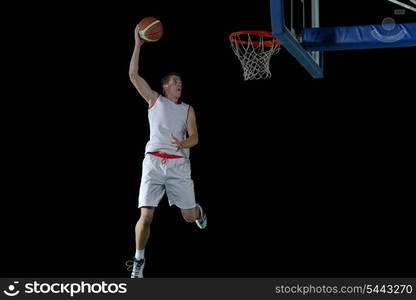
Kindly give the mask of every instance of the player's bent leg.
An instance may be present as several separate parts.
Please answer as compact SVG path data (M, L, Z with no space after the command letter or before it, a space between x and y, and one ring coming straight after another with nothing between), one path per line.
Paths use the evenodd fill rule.
M191 223L196 221L199 215L199 210L197 206L196 207L188 209L181 209L181 211L182 215L186 222L187 222Z
M204 229L207 225L207 217L204 211L201 206L198 203L194 208L188 209L181 209L182 215L187 222L196 222L197 226L201 229Z

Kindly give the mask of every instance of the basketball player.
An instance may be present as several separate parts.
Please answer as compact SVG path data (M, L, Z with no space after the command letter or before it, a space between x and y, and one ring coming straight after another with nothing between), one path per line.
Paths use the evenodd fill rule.
M129 74L131 81L140 94L149 105L148 114L150 129L150 139L147 144L143 164L138 206L141 213L135 228L136 238L136 252L133 262L133 269L130 278L142 278L145 261L144 254L146 244L149 238L151 224L155 209L166 191L170 205L176 205L181 209L182 215L187 222L196 222L197 226L202 229L207 226L207 218L201 206L195 202L194 187L190 174L189 149L198 143L198 134L195 113L192 106L183 103L180 99L182 88L181 77L175 73L171 73L162 78L162 87L164 95L160 95L149 87L147 82L138 74L140 49L143 43L139 36L139 30L136 26L135 33L135 45L130 64Z

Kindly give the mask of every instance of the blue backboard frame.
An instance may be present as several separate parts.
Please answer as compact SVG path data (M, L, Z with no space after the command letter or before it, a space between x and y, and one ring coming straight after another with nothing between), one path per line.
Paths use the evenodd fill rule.
M282 44L285 48L310 74L314 78L323 78L324 74L323 61L323 51L312 52L306 50L286 26L285 15L284 0L270 0L270 5L272 28L272 33ZM319 14L319 8L313 5L313 9L316 9L315 13ZM311 0L316 1L314 4L319 3L318 0Z
M303 11L305 11L305 0L287 0L291 5L291 22L290 29L286 26L285 13L285 0L270 0L270 4L272 27L273 34L282 44L286 49L310 74L314 78L323 78L324 74L323 61L323 57L324 51L386 48L405 47L416 47L416 23L392 24L395 26L387 26L383 24L369 25L320 28L319 19L319 0L310 0L312 13L311 16L312 24L309 28L305 25L305 13L301 32L296 33L293 27L293 1L299 1L303 6ZM411 1L416 3L416 0Z

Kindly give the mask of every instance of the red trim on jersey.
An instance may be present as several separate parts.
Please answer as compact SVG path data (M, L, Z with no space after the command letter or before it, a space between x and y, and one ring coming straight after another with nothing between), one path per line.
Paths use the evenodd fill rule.
M188 105L187 113L186 118L186 123L185 121L186 125L187 126L188 126L188 122L190 107L192 106Z

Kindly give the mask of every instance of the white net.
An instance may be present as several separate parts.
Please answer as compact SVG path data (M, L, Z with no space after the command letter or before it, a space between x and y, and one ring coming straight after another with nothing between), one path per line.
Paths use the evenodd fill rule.
M280 44L270 34L270 37L259 34L246 32L232 34L230 37L231 45L234 52L240 61L243 69L244 80L251 80L266 79L271 77L270 66L270 62L272 55L277 54L280 50Z

